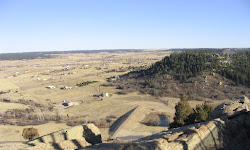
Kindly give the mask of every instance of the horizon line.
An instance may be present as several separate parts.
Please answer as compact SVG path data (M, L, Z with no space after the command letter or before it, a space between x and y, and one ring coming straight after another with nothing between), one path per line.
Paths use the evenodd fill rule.
M101 51L105 50L106 51L123 50L162 50L179 49L246 49L250 48L250 47L225 47L221 48L220 46L220 48L216 47L200 47L198 48L130 48L126 49L128 48L111 49L86 49L70 50L52 50L36 51L30 51L14 52L4 52L2 53L0 50L0 54L8 54L23 53L37 53L54 52L64 52L81 51Z

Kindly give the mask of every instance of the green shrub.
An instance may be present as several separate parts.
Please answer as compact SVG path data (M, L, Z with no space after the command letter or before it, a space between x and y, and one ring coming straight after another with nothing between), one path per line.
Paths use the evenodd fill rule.
M76 84L76 86L81 87L81 86L85 86L89 84L92 84L100 81L87 81L85 82L84 80L84 82Z
M178 102L178 103L175 107L176 112L175 113L174 122L171 124L170 125L171 128L176 127L180 127L194 122L192 120L193 117L192 117L194 113L193 109L190 106L188 102L187 97L185 94L182 94L180 98L180 102Z
M30 128L24 128L23 131L22 135L24 139L28 140L32 140L38 137L39 137L39 135L38 130L32 127Z
M196 105L196 111L195 118L195 122L203 122L211 119L211 115L210 117L212 111L214 110L214 106L211 105L206 102L208 101L206 101L201 105Z

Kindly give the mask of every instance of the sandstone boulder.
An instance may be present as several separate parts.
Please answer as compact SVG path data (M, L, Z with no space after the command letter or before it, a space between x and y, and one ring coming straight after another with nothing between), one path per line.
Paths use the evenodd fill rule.
M217 106L211 114L211 117L214 118L218 118L224 116L229 117L234 116L244 111L248 111L249 109L248 110L248 105L249 99L247 97L243 96L240 97L235 101L226 102L222 104Z
M65 129L45 135L27 143L27 144L31 145L35 148L39 149L39 147L48 147L46 148L52 147L55 149L79 149L87 146L92 145L99 143L102 143L101 134L99 129L93 124L87 124L85 125L79 125L71 128Z
M84 132L83 136L86 140L88 142L92 144L93 145L98 143L102 143L101 134L100 130L93 124L88 124L84 126L83 125Z
M240 103L249 103L249 99L245 96L244 95L242 96L237 99L239 102Z

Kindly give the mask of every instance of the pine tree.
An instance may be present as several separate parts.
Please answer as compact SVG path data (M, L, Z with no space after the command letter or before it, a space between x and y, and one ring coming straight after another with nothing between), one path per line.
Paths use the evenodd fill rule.
M180 101L175 107L176 112L175 113L174 122L169 126L174 127L178 127L183 126L188 124L190 115L192 115L194 112L192 108L190 106L188 102L187 97L185 94L181 94Z

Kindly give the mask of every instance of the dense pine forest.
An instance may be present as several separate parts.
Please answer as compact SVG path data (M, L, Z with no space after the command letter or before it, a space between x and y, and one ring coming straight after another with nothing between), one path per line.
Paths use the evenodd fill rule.
M234 82L235 80L236 85L242 84L243 85L250 86L250 51L244 53L240 52L232 55L227 56L227 55L224 56L226 60L230 60L228 62L223 64L222 67L221 71L220 69L220 74L227 78L232 79Z
M210 70L211 72L213 68L218 68L219 66L219 59L216 59L218 58L212 56L210 52L204 51L195 52L187 51L188 52L178 53L174 53L169 56L166 57L152 65L151 67L146 70L142 70L138 72L140 76L150 75L154 75L156 76L164 74L168 74L173 76L176 80L184 81L185 82L188 78L193 77L200 74L205 70Z
M138 74L141 77L149 75L154 75L152 76L158 77L163 74L168 74L174 77L175 80L179 80L185 83L190 77L194 77L198 75L202 75L204 71L212 73L212 72L216 72L227 78L232 79L238 85L240 84L250 86L250 52L244 52L246 53L241 52L234 54L229 54L231 55L220 53L222 54L218 54L207 51L188 51L180 53L174 53L169 56L167 56L160 61L159 61L154 64L148 69L139 71Z
M236 96L244 94L249 95L250 77L250 52L240 52L233 54L226 54L220 53L220 54L209 51L187 51L179 53L173 53L169 56L164 57L161 61L156 62L146 69L131 72L122 76L121 75L121 80L114 82L113 85L116 85L118 88L128 92L138 91L157 96L176 96L181 93L186 93L189 97L189 99L202 99L207 98L216 99L233 98Z

